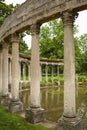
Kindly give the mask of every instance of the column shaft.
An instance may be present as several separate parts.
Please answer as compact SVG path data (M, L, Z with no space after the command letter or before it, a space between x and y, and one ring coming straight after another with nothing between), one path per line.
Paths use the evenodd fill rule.
M14 100L18 100L19 98L19 41L17 36L13 36L12 41L13 42L12 45L12 90L11 88L12 96L13 101Z
M3 61L2 65L3 63L2 70L3 73L2 74L2 87L3 85L2 94L3 96L7 96L8 94L8 45L4 40L3 42L3 59L2 63Z
M2 45L0 45L0 97L2 94Z
M31 107L40 107L40 66L39 51L39 29L38 25L33 25L31 26L32 36L32 41L31 56L31 61L30 68L31 80L30 85L31 83L30 99L30 103Z
M75 99L75 62L74 49L74 45L73 30L73 17L71 13L66 12L66 13L63 14L64 31L64 116L72 117L76 115L76 111L75 104L76 104Z

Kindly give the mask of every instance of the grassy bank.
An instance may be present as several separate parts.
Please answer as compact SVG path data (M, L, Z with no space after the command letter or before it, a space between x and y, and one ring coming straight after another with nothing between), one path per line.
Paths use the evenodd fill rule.
M23 118L18 115L9 113L7 109L1 106L0 107L0 130L51 130L51 129L46 128L40 125L35 125L27 123L24 118Z

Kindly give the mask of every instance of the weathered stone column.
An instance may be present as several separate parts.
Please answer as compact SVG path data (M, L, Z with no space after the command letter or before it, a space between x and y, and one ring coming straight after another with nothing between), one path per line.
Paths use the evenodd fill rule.
M8 63L9 61L8 68L8 83L10 89L11 87L11 75L12 77L11 72L11 58L9 58Z
M2 45L0 45L0 96L2 96Z
M27 120L32 123L35 123L40 122L44 120L44 110L41 108L40 103L40 65L39 50L39 36L40 26L37 24L33 25L32 25L30 29L31 29L32 35L32 41L31 56L30 71L31 76L30 87L30 106L26 111L26 115L25 115Z
M3 96L7 96L8 94L8 45L4 40L3 42L3 56L2 65L3 63L2 70L2 85L3 89L2 90L2 94Z
M75 61L74 50L74 46L73 29L73 25L74 15L70 12L66 12L64 13L63 14L62 18L64 25L64 111L63 116L60 120L59 125L59 129L64 130L81 130L81 125L80 120L76 115L76 108L75 93L76 95L75 90Z
M9 97L8 86L8 43L5 43L7 42L3 40L2 45L3 50L2 53L2 97L1 104L5 106L7 106L9 101Z
M9 105L9 111L13 113L16 112L22 111L23 110L23 106L19 99L19 68L20 70L19 65L19 38L17 34L16 33L12 35L12 85L11 89L12 97L11 103Z

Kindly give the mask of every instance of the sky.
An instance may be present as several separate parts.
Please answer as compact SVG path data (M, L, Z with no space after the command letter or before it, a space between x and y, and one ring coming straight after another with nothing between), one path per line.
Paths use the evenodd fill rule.
M79 32L78 36L79 35L83 35L81 34L87 33L87 10L79 12L79 15L75 22L75 24L79 26L78 28ZM6 4L12 4L13 2L14 5L19 4L21 4L27 0L5 0ZM25 37L24 38L24 39L30 49L31 45L31 36L27 36Z

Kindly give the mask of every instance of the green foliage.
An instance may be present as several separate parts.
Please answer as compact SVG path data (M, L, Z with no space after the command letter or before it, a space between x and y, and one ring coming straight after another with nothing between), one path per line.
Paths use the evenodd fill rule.
M19 52L22 54L28 55L29 57L30 51L31 50L29 50L27 45L23 39L23 38L25 35L25 33L21 33L20 35L19 48Z
M76 40L75 45L76 49L75 47L76 53L76 64L77 72L82 73L87 73L87 34L84 34L82 35L78 38Z
M55 20L50 22L44 26L42 26L40 36L40 53L41 57L44 57L54 59L60 58L61 60L63 57L63 36L64 38L63 27L62 22L59 20Z
M0 27L3 23L5 18L10 14L11 14L11 13L14 9L15 8L12 4L8 5L5 4L4 1L5 0L1 0L0 3Z
M3 108L5 107L0 106L0 130L51 130L40 125L35 125L27 123L24 118L21 117L15 114L12 114L7 111L7 109Z

